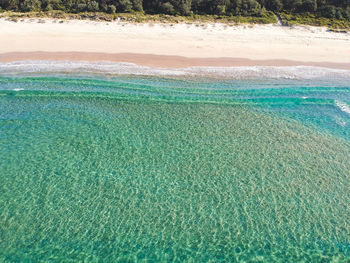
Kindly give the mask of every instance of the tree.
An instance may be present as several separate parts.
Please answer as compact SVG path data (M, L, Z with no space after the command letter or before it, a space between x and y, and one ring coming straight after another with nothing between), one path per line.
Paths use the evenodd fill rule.
M348 7L344 10L344 17L349 20L350 20L350 6Z
M335 7L330 5L325 5L327 6L322 7L321 12L322 16L329 18L335 18L336 13L336 9Z
M173 2L178 2L177 7L177 9L181 15L189 15L191 11L191 8L192 0L177 0Z
M19 0L0 0L0 7L5 10L18 10L19 8Z
M266 8L269 10L275 11L279 11L282 10L283 6L282 2L279 0L271 0L266 2Z
M288 10L294 11L298 9L302 4L302 0L283 0L283 4L284 8L286 8Z
M133 6L133 10L138 11L143 11L143 0L133 0L132 2Z
M175 14L175 10L173 6L170 2L166 2L164 3L163 3L161 7L164 13L167 14Z
M282 10L295 14L309 12L317 17L318 16L350 20L350 0L0 0L0 8L4 10L25 11L38 11L43 10L47 11L56 10L62 10L68 12L82 12L89 11L94 12L99 11L111 13L120 12L130 12L134 11L158 14L184 15L197 14L235 15L252 16L263 16L266 10L271 11L278 12Z
M76 4L76 8L75 8L77 12L85 12L87 9L87 3L84 1L78 1Z
M41 8L41 2L38 0L25 0L21 5L21 10L25 12L35 11L39 11Z
M116 12L116 7L113 5L108 5L107 12L111 14L115 14Z
M216 11L215 13L219 15L224 15L226 12L226 6L221 4L219 4L218 6L217 4Z
M303 0L301 8L302 8L301 11L306 12L315 12L317 9L317 1L315 0Z
M87 5L87 10L93 12L95 12L99 10L99 6L98 2L94 1L90 1Z
M128 12L132 11L132 6L133 8L132 2L129 0L117 0L116 3L116 7L119 13L120 12Z
M231 4L229 0L219 0L218 2L217 0L217 5L215 9L215 14L222 15L226 14L228 9L229 9L230 4Z

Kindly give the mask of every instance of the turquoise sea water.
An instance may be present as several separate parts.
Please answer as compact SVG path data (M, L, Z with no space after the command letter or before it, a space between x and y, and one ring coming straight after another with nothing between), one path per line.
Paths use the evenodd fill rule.
M11 262L350 262L350 78L261 78L253 77L233 78L148 76L97 74L20 73L12 74L0 72L0 261Z

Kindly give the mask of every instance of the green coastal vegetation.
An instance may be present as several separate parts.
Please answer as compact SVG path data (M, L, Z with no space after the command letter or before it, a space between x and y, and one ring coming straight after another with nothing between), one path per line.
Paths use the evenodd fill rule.
M47 16L61 18L89 18L105 20L112 20L119 18L139 22L150 21L173 22L194 21L208 22L213 21L243 23L272 23L277 22L277 17L285 25L303 24L321 26L325 26L336 29L350 29L350 0L23 0L0 0L0 10L7 11L8 16L26 17L31 16Z

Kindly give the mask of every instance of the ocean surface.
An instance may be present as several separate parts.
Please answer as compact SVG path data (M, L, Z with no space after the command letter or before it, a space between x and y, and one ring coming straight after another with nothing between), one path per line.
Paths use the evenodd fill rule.
M141 67L125 63L32 62L0 63L0 262L350 262L350 71L308 67L263 67L160 69Z

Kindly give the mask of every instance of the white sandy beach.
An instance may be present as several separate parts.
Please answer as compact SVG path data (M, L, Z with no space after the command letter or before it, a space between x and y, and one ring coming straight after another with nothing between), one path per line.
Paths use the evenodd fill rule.
M300 64L315 63L345 63L342 68L350 68L350 33L341 33L331 32L325 28L304 26L290 28L277 25L247 25L231 26L223 24L169 24L151 23L142 24L126 22L98 22L78 20L68 20L60 24L59 20L47 19L39 23L39 19L28 19L14 22L1 18L0 23L0 62L25 59L66 59L72 57L79 60L99 60L128 61L128 56L113 56L108 54L138 54L138 56L131 56L130 62L141 62L138 64L154 65L149 61L158 61L159 66L166 66L171 57L156 58L151 56L142 58L142 55L181 56L183 63L188 57L195 60L192 64L209 65L235 65L235 61L241 61L237 64L245 64L244 60L233 60L229 63L205 63L205 57L211 61L215 58L247 59L257 61L270 61L267 65L273 64L272 60L278 60L280 65L285 60ZM27 53L41 51L41 56L37 57L38 53ZM73 52L80 52L80 55L72 56ZM183 66L191 65L191 61L187 61ZM83 54L89 52L89 57ZM65 52L60 55L56 52ZM177 66L176 62L173 66Z

